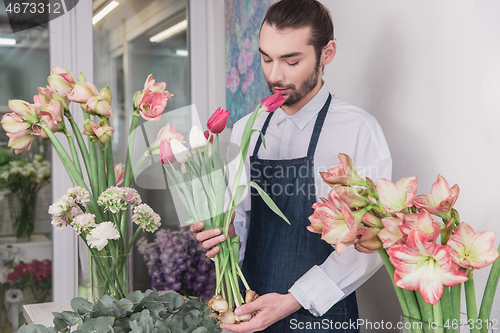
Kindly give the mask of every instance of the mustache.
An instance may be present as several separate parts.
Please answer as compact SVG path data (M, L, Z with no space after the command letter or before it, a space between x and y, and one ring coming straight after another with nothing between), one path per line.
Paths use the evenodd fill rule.
M296 89L295 85L293 84L286 85L279 83L272 83L268 81L268 86L271 92L272 92L273 88L288 89L292 89L292 90Z

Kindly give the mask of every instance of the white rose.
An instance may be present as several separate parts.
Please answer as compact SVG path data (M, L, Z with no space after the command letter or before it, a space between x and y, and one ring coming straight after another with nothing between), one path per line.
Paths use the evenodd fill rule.
M87 237L87 241L91 248L97 248L100 252L108 243L108 239L119 239L120 235L113 222L104 222L99 224L98 224L96 228L91 230Z

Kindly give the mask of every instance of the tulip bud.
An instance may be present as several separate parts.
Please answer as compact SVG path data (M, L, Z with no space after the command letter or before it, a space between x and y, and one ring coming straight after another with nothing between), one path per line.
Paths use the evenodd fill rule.
M283 96L283 95L279 93L276 93L272 95L265 98L261 103L262 108L267 112L272 112L279 108L286 100Z
M210 143L213 144L214 140L214 135L210 135L210 131L208 130L207 129L204 133L205 138L206 138L208 141L210 137Z
M223 110L219 107L212 115L209 119L207 123L207 126L211 133L216 134L220 134L225 128L227 124L228 119L230 112L227 110Z
M97 125L94 121L90 119L86 119L83 124L84 130L82 133L84 135L93 135L95 134L93 128L93 127L97 127Z
M190 143L192 150L199 149L202 151L205 148L207 144L207 140L199 127L195 125L196 126L193 126L190 132Z
M177 140L175 139L171 139L170 142L170 146L176 160L180 163L186 163L189 159L191 156L191 154L188 149Z
M104 96L104 97L108 102L110 105L112 101L112 93L109 87L105 86L107 87L102 88L98 95L100 95Z

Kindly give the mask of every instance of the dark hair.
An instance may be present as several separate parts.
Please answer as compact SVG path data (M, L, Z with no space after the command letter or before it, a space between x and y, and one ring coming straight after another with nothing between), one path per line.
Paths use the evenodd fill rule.
M270 7L267 12L262 25L267 22L270 25L279 30L290 28L296 29L298 28L311 27L311 38L309 42L315 49L318 62L320 58L323 47L327 45L329 41L334 39L334 28L330 12L325 6L316 0L281 0Z

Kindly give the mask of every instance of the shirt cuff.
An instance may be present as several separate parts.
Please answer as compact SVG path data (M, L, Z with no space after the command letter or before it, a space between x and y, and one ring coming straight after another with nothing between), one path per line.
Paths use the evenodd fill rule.
M325 313L336 303L344 297L344 293L342 291L319 266L313 266L310 270L299 279L295 283L289 290L289 291L303 307L316 317L322 316ZM317 282L321 280L321 284Z

